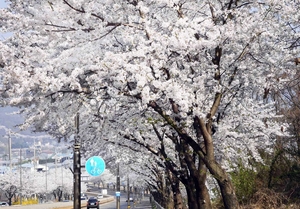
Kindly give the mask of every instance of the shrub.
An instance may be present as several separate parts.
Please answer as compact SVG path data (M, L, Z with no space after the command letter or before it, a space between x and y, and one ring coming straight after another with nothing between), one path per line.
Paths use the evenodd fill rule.
M235 187L237 197L240 203L248 203L253 196L255 192L256 176L257 176L256 172L252 170L241 165L240 164L237 172L235 172L231 173L231 175L232 181Z
M36 198L25 198L27 199L22 199L22 205L29 205L38 204L38 199ZM20 205L20 200L19 198L11 204L15 205Z

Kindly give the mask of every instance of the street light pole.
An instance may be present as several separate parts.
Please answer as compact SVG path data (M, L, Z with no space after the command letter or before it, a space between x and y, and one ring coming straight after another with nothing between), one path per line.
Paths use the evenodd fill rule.
M48 178L47 174L48 176L47 171L48 163L47 165L48 157L47 155L46 160L45 172L46 182L46 200L47 202L47 197L48 195L47 194L48 190L47 186L48 188L48 182L47 184L48 180L47 178Z
M127 176L127 208L130 208L130 191L129 178L127 174Z
M74 180L74 209L79 209L81 208L80 191L80 187L81 181L80 183L81 173L80 156L80 145L81 144L77 143L74 145L73 162Z
M62 178L62 188L64 186L63 183L63 166L61 164L61 168Z
M74 184L73 188L74 196L73 208L76 209L80 209L81 207L81 200L80 196L81 190L81 169L80 150L80 144L78 140L79 128L79 114L78 112L75 118L76 133L73 151L73 172Z
M9 142L8 140L9 144L8 142L9 146L8 144L9 156L10 170L11 172L12 168L12 158L11 143L11 134L9 129L8 136L9 134L9 140L8 138Z
M20 149L20 205L22 205L22 165L21 167L22 161L22 146Z
M116 209L120 209L120 181L119 168L119 164L118 162L117 169L117 180L116 195Z

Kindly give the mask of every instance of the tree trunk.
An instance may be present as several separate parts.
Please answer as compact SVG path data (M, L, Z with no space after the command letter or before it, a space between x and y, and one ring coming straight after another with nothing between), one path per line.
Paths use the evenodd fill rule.
M180 182L178 178L176 178L170 171L171 185L171 186L173 194L174 206L173 208L176 209L181 209L185 208L183 206L182 195L180 189Z
M198 209L198 204L196 203L198 203L195 193L195 186L192 180L190 178L185 185L186 190L188 199L188 208L191 209Z
M201 149L201 147L195 147L198 151L199 156L210 172L214 177L217 181L221 192L225 209L238 209L239 207L238 199L237 199L234 188L230 179L228 175L224 169L216 162L215 158L213 141L212 134L212 116L215 115L221 99L221 94L216 94L215 100L210 112L206 119L200 118L195 118L196 122L198 122L199 127L201 131L204 140L205 150Z
M199 189L198 189L200 193L200 200L201 200L199 204L200 204L200 208L205 209L211 209L212 207L209 192L207 188L205 182L206 184L207 170L207 169L203 162L203 161L200 160L199 163L198 174L199 172Z
M206 172L204 169L204 173L199 172L199 171L195 166L193 161L191 161L191 156L186 156L185 159L186 163L188 166L189 170L189 174L186 182L183 182L185 186L188 196L188 202L189 208L194 209L212 209L211 205L210 198L208 191L208 190L205 184L206 178Z
M207 166L211 174L214 176L218 183L223 200L224 205L225 209L238 209L240 208L239 205L232 182L228 175L220 165L215 161L207 161L205 158L205 163Z
M194 119L194 122L196 129L199 129L204 141L204 148L201 147L199 143L192 138L183 127L178 126L175 121L160 108L155 101L152 101L148 104L158 113L159 113L178 134L199 156L207 168L217 181L220 188L224 203L225 209L239 209L239 204L235 192L234 188L230 179L224 169L216 162L214 152L214 148L212 136L212 119L215 115L220 103L222 95L221 93L216 93L215 100L213 104L209 113L206 118L200 118L196 116ZM192 195L187 194L189 198L192 198ZM194 209L195 207L191 207Z
M174 203L175 199L174 198L173 187L174 181L173 183L172 175L171 171L170 171L166 169L165 174L167 175L165 179L165 183L164 187L165 193L165 208L168 209L174 209Z
M211 209L212 207L208 190L206 186L206 180L207 170L203 162L195 152L194 153L193 151L194 155L192 158L191 151L192 151L185 141L181 138L181 146L183 150L184 148L184 159L189 170L190 175L190 179L194 180L195 186L195 193L198 206L198 209ZM195 161L198 161L198 166L195 165ZM196 157L198 159L197 160L195 160Z
M235 191L231 182L232 181L218 181L217 179L218 185L219 185L223 200L224 205L226 209L237 209L239 208L239 204L236 196Z

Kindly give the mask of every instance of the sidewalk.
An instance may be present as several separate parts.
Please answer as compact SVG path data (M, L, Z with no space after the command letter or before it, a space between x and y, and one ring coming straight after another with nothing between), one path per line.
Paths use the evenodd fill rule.
M150 202L149 197L146 197L142 199L139 203L135 203L135 206L132 208L137 209L152 209L151 203Z

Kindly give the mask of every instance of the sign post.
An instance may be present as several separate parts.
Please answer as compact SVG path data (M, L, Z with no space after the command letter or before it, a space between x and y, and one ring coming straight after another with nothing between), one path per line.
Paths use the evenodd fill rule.
M116 195L116 209L120 209L120 181L119 168L119 164L118 162L117 173L117 177L116 181L117 180Z

